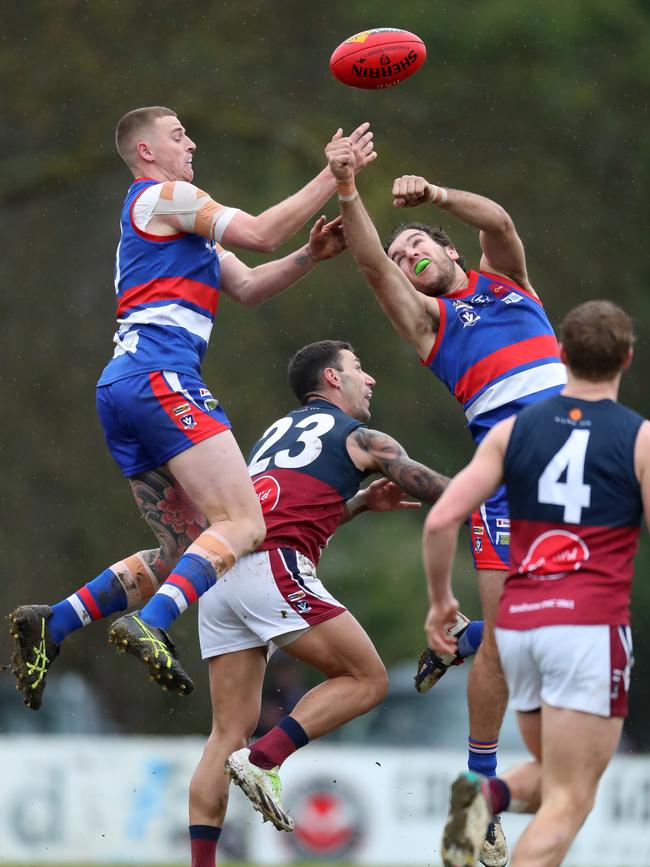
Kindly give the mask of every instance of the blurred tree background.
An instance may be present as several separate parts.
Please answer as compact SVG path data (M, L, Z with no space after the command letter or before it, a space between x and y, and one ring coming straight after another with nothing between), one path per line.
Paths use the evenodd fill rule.
M125 555L152 544L105 445L94 409L94 384L111 351L114 326L113 259L118 236L118 212L131 177L113 150L113 129L120 115L137 106L160 103L175 108L196 144L195 181L220 201L257 213L299 188L324 165L323 146L339 125L348 131L365 119L373 122L379 159L361 177L358 185L383 235L397 222L389 194L393 178L407 172L493 197L511 211L527 249L529 273L555 324L576 302L610 296L635 316L638 332L635 366L623 385L622 399L643 414L650 414L646 377L650 364L650 315L648 250L650 7L640 0L547 0L542 4L526 0L430 0L398 4L382 0L336 0L317 6L299 0L216 2L36 0L3 7L0 197L5 250L0 261L3 336L0 379L5 416L2 441L2 546L4 561L0 609L8 612L21 602L55 602ZM285 381L286 361L300 345L322 337L350 338L377 384L372 423L396 435L413 455L445 473L454 474L473 452L460 409L385 321L348 255L319 266L301 285L256 311L223 300L203 374L226 408L243 451L293 402ZM420 559L421 514L362 517L340 531L320 570L330 589L351 607L376 641L387 665L414 656L421 647L425 597ZM135 661L119 658L106 646L106 623L73 635L52 673L76 669L98 686L109 712L125 731L159 733L206 732L210 726L206 671L198 656L194 610L175 625L175 638L198 687L191 699L178 700L145 683ZM394 89L367 93L346 88L329 75L328 58L341 39L372 26L398 26L418 33L428 46L428 63L413 79ZM636 654L629 733L637 748L650 749L650 648L646 630L650 615L650 546L645 536L637 563L634 614ZM478 615L475 581L466 554L457 569L457 590L467 613ZM470 263L479 260L477 235L449 217L444 223ZM283 252L305 243L307 227ZM11 651L3 632L0 645L3 662ZM332 218L339 210L333 200L325 211ZM265 259L242 252L251 265Z

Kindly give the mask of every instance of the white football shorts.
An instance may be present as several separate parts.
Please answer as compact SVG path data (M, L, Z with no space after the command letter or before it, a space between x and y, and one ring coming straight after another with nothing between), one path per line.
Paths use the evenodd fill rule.
M327 591L317 576L313 563L307 557L292 549L283 548L258 551L244 556L199 599L199 636L202 658L209 658L246 649L271 645L283 646L296 639L311 627L343 613L347 610Z
M540 709L542 701L553 707L570 709L607 717L623 717L627 716L630 676L633 663L631 632L628 626L592 625L555 625L526 630L495 629L495 634L502 665L510 693L510 702L517 711L531 711Z

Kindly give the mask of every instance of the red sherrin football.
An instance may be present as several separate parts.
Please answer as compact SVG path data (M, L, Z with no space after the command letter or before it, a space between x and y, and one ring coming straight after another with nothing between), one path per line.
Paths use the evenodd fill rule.
M421 67L426 57L426 49L424 43L417 35L398 28L376 28L359 33L347 39L337 47L330 59L330 70L338 80L349 86L366 89L377 89L393 86L409 77Z

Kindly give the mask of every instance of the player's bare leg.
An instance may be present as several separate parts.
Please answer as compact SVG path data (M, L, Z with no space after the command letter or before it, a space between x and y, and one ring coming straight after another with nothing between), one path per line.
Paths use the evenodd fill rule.
M499 601L507 572L495 570L481 570L477 572L483 612L484 624L482 641L471 668L468 680L468 702L470 729L469 739L473 745L484 745L487 751L493 744L495 750L508 698L507 686L502 670L495 638L494 630ZM489 867L501 867L507 863L507 849L502 829L498 823L491 823L480 858L481 862ZM480 764L473 768L470 761L470 769L489 775L494 775L494 768L491 772Z
M207 518L208 526L191 544L170 575L141 612L125 616L114 623L108 638L120 651L132 653L145 664L152 678L164 688L184 695L193 690L193 683L182 667L166 630L181 613L231 568L239 557L257 547L265 536L265 527L260 507L243 457L231 432L224 431L193 446L170 460L167 467L195 505Z
M307 693L297 704L290 714L248 749L239 750L228 757L226 767L234 782L239 785L256 808L280 830L293 830L293 821L283 808L280 799L281 787L278 771L283 761L297 749L372 708L386 695L387 677L384 666L366 633L349 612L317 625L284 647L285 652L323 672L328 679Z
M177 480L165 468L141 473L130 480L131 489L141 514L159 542L159 548L140 551L116 563L64 600L54 605L22 605L9 615L10 629L14 643L12 665L26 706L37 710L41 705L48 672L59 653L60 646L69 634L106 616L143 604L169 575L176 561L206 525L205 517L191 502Z
M246 746L257 724L260 712L262 687L266 666L266 647L245 650L212 658L209 663L209 675L213 717L212 730L191 781L189 795L189 819L191 827L201 826L218 829L222 827L226 812L230 782L224 770L226 759L233 752ZM198 842L200 831L192 842L194 866L195 849L210 847L210 834L202 835L207 842Z
M544 703L541 714L541 747L543 758L541 779L542 799L541 806L519 840L512 854L511 867L553 867L561 862L593 805L599 781L618 745L623 723L622 718L607 718L566 709L552 708ZM511 797L516 798L518 794L515 787ZM515 780L504 779L516 786Z
M297 704L291 714L300 724L312 740L325 734L373 708L385 697L388 684L386 670L371 640L352 614L345 612L337 617L315 626L302 636L284 648L287 653L317 669L327 676L327 680L310 690Z

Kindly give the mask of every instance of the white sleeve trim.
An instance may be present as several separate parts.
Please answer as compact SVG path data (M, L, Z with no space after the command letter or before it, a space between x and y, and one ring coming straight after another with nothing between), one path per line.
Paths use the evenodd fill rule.
M137 229L141 231L146 231L148 225L153 216L163 185L160 183L146 188L144 192L138 197L133 207L132 214L132 220Z

